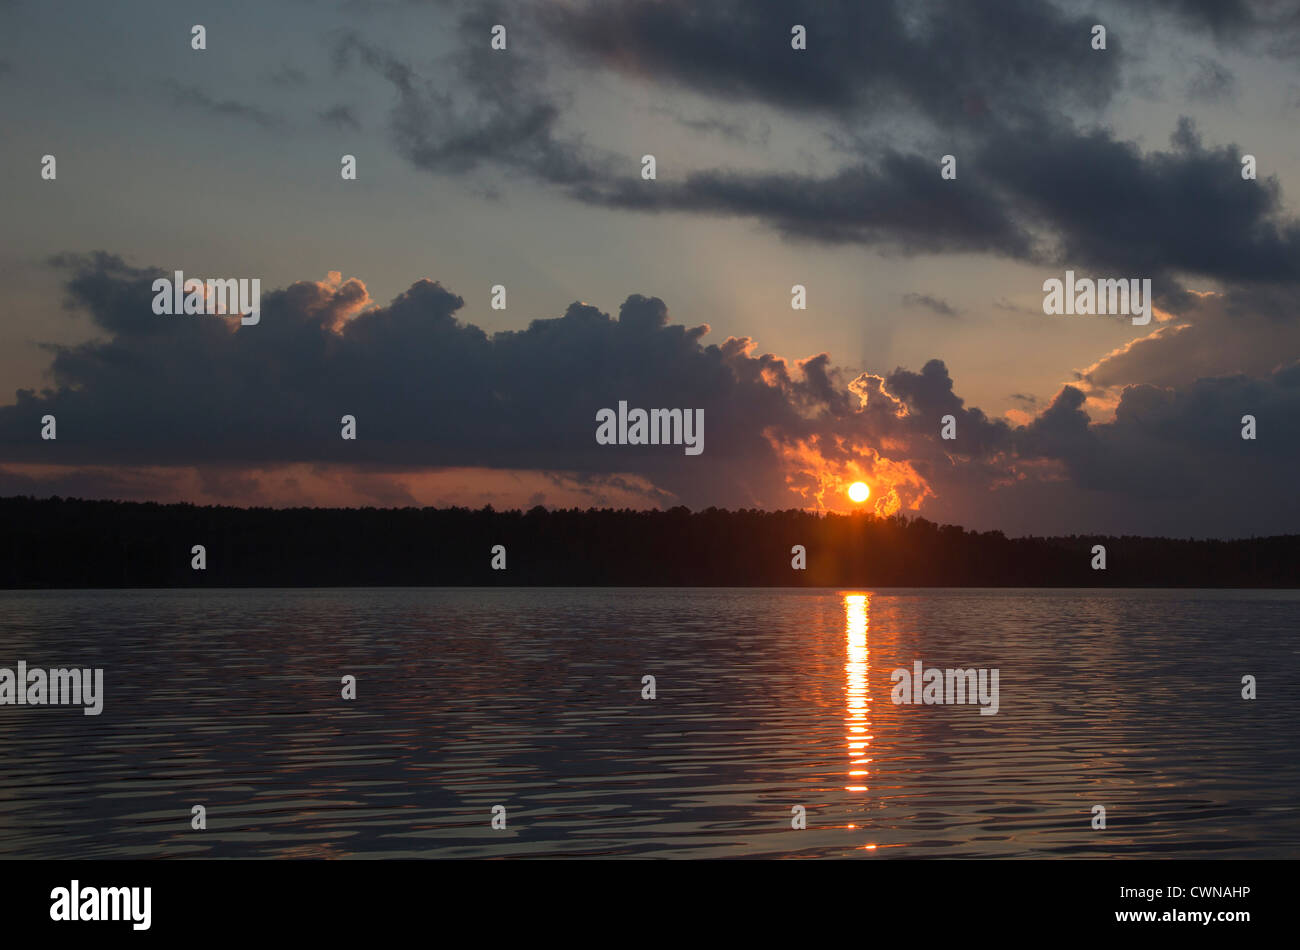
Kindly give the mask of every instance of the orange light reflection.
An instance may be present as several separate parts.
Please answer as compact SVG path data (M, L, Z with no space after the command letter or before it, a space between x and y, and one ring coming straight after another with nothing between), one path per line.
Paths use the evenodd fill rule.
M868 763L872 759L864 757L869 748L871 736L868 732L871 725L868 715L870 699L868 683L868 618L869 594L847 594L844 599L846 615L846 725L850 764L855 766ZM859 781L870 772L865 769L855 768L848 771L849 778ZM846 791L867 791L868 787L864 785L846 786Z

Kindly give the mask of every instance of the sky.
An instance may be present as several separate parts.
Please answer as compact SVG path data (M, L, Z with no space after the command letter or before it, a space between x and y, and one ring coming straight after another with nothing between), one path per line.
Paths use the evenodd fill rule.
M450 0L56 3L0 1L0 493L249 505L864 508L1020 535L1086 533L1235 537L1300 531L1293 474L1300 459L1300 226L1294 197L1300 186L1300 8L1277 2L1166 0L1149 4L1014 2L457 2ZM261 321L153 312L153 280L173 275L260 280ZM1044 281L1078 276L1151 280L1155 318L1138 326L1126 314L1045 314ZM705 449L597 443L597 412L618 406L703 410ZM845 493L859 479L872 489L861 507ZM342 155L356 156L356 179L340 175ZM356 439L341 439L343 415L356 418ZM806 310L791 307L793 286L806 288ZM57 438L42 438L44 416L56 417Z

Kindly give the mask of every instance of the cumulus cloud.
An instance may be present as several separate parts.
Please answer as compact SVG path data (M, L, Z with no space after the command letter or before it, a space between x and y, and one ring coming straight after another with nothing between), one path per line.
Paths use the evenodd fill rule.
M489 334L455 318L464 301L434 281L419 281L386 306L374 306L362 282L337 276L263 293L261 323L252 328L218 317L158 317L151 312L151 281L160 273L104 254L58 261L72 270L67 291L110 339L54 349L51 387L43 392L19 391L15 405L0 410L0 431L10 461L49 461L30 426L46 412L59 418L62 462L127 465L316 463L406 467L480 467L578 471L600 476L636 471L674 496L695 503L725 497L729 504L765 504L783 496L785 485L765 430L810 431L837 396L820 361L807 369L774 357L753 355L749 340L703 345L708 328L671 325L663 300L633 295L624 302L617 320L591 306L574 304L560 317L536 320L525 330ZM706 455L690 460L676 447L598 447L594 438L596 411L624 400L632 407L704 408ZM354 443L339 439L339 420L344 413L357 417L360 437Z
M1291 362L1300 351L1300 305L1291 294L1268 291L1250 293L1241 291L1226 293L1206 292L1189 294L1190 302L1152 332L1113 351L1079 372L1077 382L1082 390L1095 397L1116 393L1124 387L1143 383L1161 387L1186 387L1201 378L1235 376L1267 377Z
M522 330L489 333L456 317L464 301L437 281L421 280L386 305L376 304L361 281L337 274L263 293L261 323L243 328L236 317L153 315L151 282L160 272L102 254L60 257L71 306L86 310L105 338L74 345L54 345L50 387L23 391L0 410L1 488L13 491L172 497L158 488L168 468L189 467L187 493L200 498L270 498L312 485L311 497L342 503L392 504L464 499L465 473L533 473L551 484L527 491L558 503L584 498L634 505L847 507L843 491L852 480L868 480L877 512L911 511L979 527L1004 530L1241 533L1300 529L1291 483L1300 448L1300 366L1277 358L1267 371L1175 376L1164 386L1131 381L1118 354L1094 367L1086 384L1068 386L1023 426L989 416L960 397L944 362L849 377L824 353L795 361L759 351L754 341L740 336L709 344L709 327L673 324L662 298L632 294L615 317L579 302ZM600 446L594 439L596 412L624 400L632 407L704 409L704 454L689 458L676 446ZM1088 414L1085 387L1113 385L1117 410L1109 421ZM1161 327L1128 359L1159 360L1144 349L1165 346ZM58 441L40 440L40 418L50 413L58 419ZM1257 416L1260 440L1240 439L1241 415ZM358 440L339 438L343 414L357 417ZM951 414L958 438L940 439L941 419Z

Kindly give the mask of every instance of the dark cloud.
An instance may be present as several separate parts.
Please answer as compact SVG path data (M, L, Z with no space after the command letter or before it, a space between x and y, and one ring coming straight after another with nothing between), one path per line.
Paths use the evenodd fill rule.
M1157 0L1154 7L1172 15L1183 26L1205 30L1221 43L1290 59L1294 58L1295 42L1300 36L1300 7L1284 0L1175 0Z
M1199 56L1195 61L1196 70L1188 85L1187 94L1190 99L1205 102L1221 102L1233 100L1236 95L1237 84L1235 75L1219 61Z
M319 118L326 124L342 129L361 131L361 124L354 112L350 107L340 104L320 113Z
M1017 305L1004 298L996 300L991 304L996 309L1011 313L1026 314L1037 316L1042 314L1041 308L1033 309Z
M347 32L336 38L333 53L335 68L342 70L357 62L391 83L398 98L390 116L390 127L398 148L414 166L441 173L466 173L486 164L525 171L553 184L572 184L604 175L580 139L564 136L559 127L563 107L546 95L536 66L524 57L491 50L482 40L490 34L484 26L477 44L453 58L456 74L452 81L437 82L425 77L399 57L363 40L357 33Z
M1192 121L1183 117L1171 136L1168 150L1147 152L1101 128L1085 132L1047 120L990 139L959 165L958 181L941 180L936 158L888 152L878 164L854 166L820 179L800 174L708 171L688 173L680 180L645 182L633 176L573 187L572 193L582 200L607 206L648 211L687 211L759 218L789 237L925 252L976 251L1049 265L1098 267L1103 276L1152 277L1158 297L1168 304L1182 301L1180 275L1190 274L1232 282L1294 282L1300 279L1300 222L1287 215L1277 178L1242 181L1241 147L1205 147Z
M936 159L890 152L877 164L849 167L829 176L817 178L797 174L712 171L687 174L682 181L642 181L633 174L608 182L575 186L571 194L583 201L610 207L648 211L684 211L759 218L786 237L834 243L877 245L906 252L976 251L1016 257L1032 256L1033 237L1010 216L996 193L981 185L956 188L940 178Z
M1125 389L1113 421L1088 425L1080 391L1067 386L1051 407L1027 428L1023 448L1061 459L1080 494L1097 493L1119 501L1126 519L1168 534L1251 532L1261 534L1295 530L1300 511L1286 471L1300 460L1300 365L1293 363L1262 379L1243 376L1201 379L1180 390L1140 384ZM1259 435L1254 441L1241 438L1243 415L1255 416Z
M269 81L275 85L285 87L296 87L306 85L308 81L306 73L300 69L287 65L281 66L268 76Z
M1247 0L1157 0L1155 5L1175 14L1187 23L1208 29L1217 36L1228 38L1244 36L1259 26L1259 20L1255 11L1255 5Z
M619 4L594 1L541 7L538 18L550 37L589 62L639 77L650 76L717 98L758 101L786 109L855 116L885 111L919 112L941 126L976 125L989 113L1020 114L1064 101L1093 104L1105 101L1119 87L1118 39L1111 44L1111 56L1095 56L1089 46L1092 18L1068 15L1053 5L1023 0L974 4L861 3L854 0L835 0L793 7L782 0L727 0L701 5L634 0ZM796 22L807 28L807 51L791 48L791 29Z
M959 316L959 311L946 301L931 295L912 292L903 295L902 302L905 307L926 309L941 316L953 318Z
M388 80L398 96L390 121L399 150L418 167L450 175L490 168L533 176L588 204L615 209L728 216L759 221L786 238L868 246L903 253L981 253L1048 266L1100 267L1102 276L1151 277L1165 307L1183 303L1186 275L1229 282L1296 282L1300 277L1300 224L1286 214L1278 179L1242 182L1238 145L1205 145L1189 119L1180 120L1167 149L1147 151L1086 120L1106 106L1120 87L1125 31L1112 29L1104 53L1090 49L1093 15L1075 16L1038 2L943 5L824 3L797 10L778 2L723 2L700 7L636 0L632 2L526 6L511 13L515 38L538 31L574 57L541 59L538 43L495 53L485 42L497 12L473 7L459 22L466 41L439 82L354 33L339 37L334 50L337 66L359 63ZM618 155L586 140L565 125L572 105L557 89L556 64L565 70L598 68L707 96L718 104L753 103L791 115L821 117L847 159L830 172L685 167L674 154L657 154L657 181L642 181L639 155ZM1200 98L1231 96L1234 79L1220 63L1205 59L1193 84ZM807 26L810 48L805 54L789 48L792 21ZM957 157L957 180L939 178L941 155ZM692 120L724 134L740 134L729 120ZM1221 26L1258 14L1252 6L1222 20ZM934 142L928 151L906 146L905 141ZM1179 15L1209 16L1190 7Z
M1235 290L1231 293L1195 295L1176 318L1109 354L1077 374L1080 385L1090 394L1116 395L1124 387L1143 383L1162 387L1183 388L1202 378L1236 376L1267 377L1293 360L1300 351L1300 303L1291 291L1270 290L1254 292Z
M1000 197L976 179L957 187L938 178L938 154L919 156L887 147L822 177L713 169L679 173L669 155L660 157L659 182L641 182L639 156L617 156L563 129L566 99L553 91L547 63L514 48L505 56L484 43L494 15L478 9L461 20L466 49L452 59L453 75L434 82L401 58L349 33L338 37L333 51L337 68L358 62L390 82L399 99L389 119L398 147L416 166L442 173L462 173L492 166L531 174L590 204L645 211L678 211L757 218L789 237L829 242L871 244L906 251L983 251L1016 257L1031 256L1030 236L999 207ZM789 47L789 11L779 5L722 5L689 15L671 4L526 8L552 41L579 51L601 37L599 61L637 72L649 69L657 81L697 82L705 92L748 89L750 97L793 108L876 104L889 98L875 83L920 97L936 121L948 123L955 111L979 126L990 103L1004 98L1007 119L1029 111L1024 104L1052 84L1066 97L1078 91L1076 69L1094 74L1091 90L1110 89L1115 79L1109 66L1079 53L1048 65L1053 50L1063 53L1073 44L1086 52L1087 26L1057 18L1048 7L1018 6L1010 24L989 13L968 10L924 24L922 40L903 16L884 8L854 40L853 25L868 25L859 4L834 4L811 12L810 31L831 47L801 59ZM687 120L733 135L742 134L733 121ZM770 62L757 53L773 45L785 53ZM716 47L701 61L704 46Z
M713 134L732 142L742 144L764 146L770 141L771 127L766 121L757 123L734 119L722 116L692 117L680 114L674 110L662 107L655 107L654 112L669 115L684 128L694 132Z
M177 107L193 111L251 122L263 128L272 129L282 125L281 120L257 107L229 99L215 99L197 86L172 84L172 101Z
M306 462L414 466L470 466L576 470L595 475L637 470L683 498L721 492L743 504L777 498L785 489L763 430L772 425L798 430L811 425L800 412L816 405L826 382L772 357L751 357L743 340L702 346L706 329L670 325L662 300L629 296L616 320L589 305L573 304L562 317L534 321L526 330L489 334L454 318L463 301L436 283L421 280L385 307L372 307L360 282L300 283L263 296L260 324L236 329L218 316L161 317L151 310L153 270L132 268L116 257L101 255L57 261L72 270L67 289L109 339L54 349L51 387L43 392L19 391L15 405L0 410L0 437L10 461L33 461L46 456L31 429L47 411L59 417L61 462L88 464L150 465ZM680 447L610 448L595 444L595 413L623 399L634 407L705 408L705 455L688 459ZM355 444L339 439L339 419L345 412L357 416L361 437Z
M631 295L615 317L576 302L561 316L492 335L455 317L464 301L438 283L421 280L386 306L374 306L357 280L303 282L263 295L261 323L251 327L209 316L155 316L151 310L153 270L100 254L61 258L71 303L87 311L106 338L73 346L53 345L52 384L43 391L20 390L13 405L0 407L0 444L5 462L64 466L49 482L18 469L5 471L3 485L21 492L48 485L89 495L95 479L82 470L110 468L101 490L122 494L137 470L145 482L159 477L151 466L198 466L209 494L247 493L246 469L286 463L338 468L365 498L403 503L412 496L404 485L375 477L386 470L455 467L561 472L604 493L622 487L665 502L736 507L836 503L848 478L868 478L884 511L902 508L982 527L1012 530L1195 533L1273 532L1300 528L1291 482L1300 454L1300 366L1288 362L1263 375L1220 375L1167 386L1117 383L1118 408L1111 422L1090 419L1085 390L1069 385L1028 425L1016 426L964 404L943 362L848 379L826 353L795 362L759 352L745 337L706 344L708 328L674 325L661 298ZM688 458L677 446L598 446L594 439L596 411L621 400L640 408L703 408L705 454ZM49 412L58 418L58 443L39 440L40 417ZM1259 419L1259 441L1240 440L1241 415ZM358 441L338 438L343 413L357 418ZM947 415L956 422L956 440L939 437Z
M1083 133L1048 123L1015 138L986 146L976 160L981 173L996 180L1023 215L1053 229L1057 246L1050 258L1063 263L1102 267L1106 275L1150 277L1157 281L1157 292L1177 290L1172 275L1186 273L1233 281L1295 281L1300 278L1300 222L1286 215L1277 178L1243 181L1241 171L1242 149L1236 146L1205 147L1192 121L1183 117L1173 133L1169 150L1145 153L1103 129Z

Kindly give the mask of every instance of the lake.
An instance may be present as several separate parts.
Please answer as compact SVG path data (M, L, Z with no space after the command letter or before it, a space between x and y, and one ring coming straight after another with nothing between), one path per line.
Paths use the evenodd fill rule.
M1300 857L1300 593L1291 591L792 589L434 589L0 591L0 666L103 668L103 712L89 717L77 706L0 706L0 856L25 858L638 856L643 857ZM998 670L998 705L896 703L892 670L922 667ZM206 830L191 829L192 806L206 808ZM1257 699L1242 699L1245 675L1257 677ZM343 676L356 676L356 699L343 699ZM1097 805L1104 807L1106 828L1093 828Z

